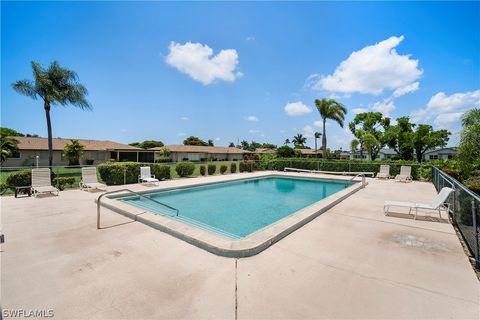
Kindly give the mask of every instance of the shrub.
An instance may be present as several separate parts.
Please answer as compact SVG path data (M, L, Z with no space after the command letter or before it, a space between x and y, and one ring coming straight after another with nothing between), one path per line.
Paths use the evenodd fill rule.
M5 182L8 188L15 190L15 187L24 186L30 186L31 184L31 171L27 170L21 170L23 171L15 172L8 176Z
M247 171L246 164L246 163L247 162L243 161L239 163L239 172L242 173Z
M209 164L208 167L208 174L211 175L215 174L216 170L216 165L212 164Z
M221 174L225 174L228 168L227 165L223 164L220 166L220 172Z
M419 174L420 178L427 181L431 181L432 177L432 168L430 167L422 167Z
M457 169L445 167L445 168L442 169L443 172L449 175L455 179L459 180L459 171Z
M151 174L155 175L155 177L159 180L166 180L171 179L171 173L170 166L164 165L151 165Z
M470 178L465 181L465 186L475 193L479 195L480 195L480 176L475 176Z
M191 176L193 173L195 169L195 165L192 162L188 161L183 161L181 162L175 166L175 169L177 173L180 177L184 177Z
M206 168L205 165L200 165L200 174L203 176L205 176L206 172Z
M85 161L86 165L93 165L94 163L94 159L86 159Z
M124 162L118 163L105 163L98 166L97 169L100 175L102 181L108 185L117 185L137 183L140 172L140 167L146 165L141 163L131 162ZM154 164L150 165L151 169L151 173L155 175L159 179L163 178L166 179L170 179L170 167L162 165Z
M73 177L57 177L59 178L55 178L53 182L56 187L60 190L64 190L65 189L67 185L71 187L73 187L73 186L75 182L75 178Z
M0 182L0 195L3 195L8 189L8 187L6 183L2 182Z
M172 162L172 159L169 157L160 157L156 159L155 158L155 163L168 163Z
M231 163L230 166L230 172L232 173L236 173L237 169L237 167L236 163Z

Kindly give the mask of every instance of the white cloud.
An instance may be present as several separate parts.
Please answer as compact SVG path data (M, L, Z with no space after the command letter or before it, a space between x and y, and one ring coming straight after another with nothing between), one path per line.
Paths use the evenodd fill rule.
M220 137L217 137L213 140L218 141L222 140L221 139Z
M185 116L184 116L180 118L181 120L185 121L189 120L189 118Z
M399 90L397 94L409 88L415 87L413 83L422 75L423 71L418 68L418 60L411 59L410 55L399 55L395 49L401 42L404 38L403 36L397 37L393 36L374 45L367 46L357 51L352 52L348 58L340 63L336 68L333 74L322 77L313 87L314 89L347 94L356 93L379 95L386 90Z
M309 125L305 125L307 126L303 127L302 132L305 137L310 138L314 137L315 130Z
M427 104L426 108L415 110L411 115L412 121L416 122L433 120L433 123L438 126L444 128L448 127L453 128L455 123L459 124L459 121L463 113L470 109L480 105L480 90L473 91L455 93L451 95L447 95L443 92L439 92L432 97Z
M437 116L434 121L434 125L438 127L440 129L446 129L451 128L452 125L459 121L464 113L462 112L457 112L455 113L444 113Z
M403 87L397 88L393 93L392 97L397 98L408 93L416 91L419 89L419 81L412 83Z
M445 112L450 112L458 110L464 110L475 107L480 105L480 89L475 91L465 92L461 93L457 93L447 96L444 92L440 92L434 95L430 100L427 105L427 110L438 113Z
M251 134L256 134L262 132L260 130L250 129L248 132Z
M300 101L296 102L290 103L288 103L285 105L284 109L288 116L298 116L306 114L312 112L312 108L306 105Z
M256 116L252 115L248 116L245 118L247 121L258 122L259 120Z
M373 111L380 112L386 117L388 117L390 114L395 108L394 102L391 100L385 100L382 102L377 102L370 106L370 109Z
M318 121L314 121L313 125L317 127L318 127L322 128L323 126L323 121L321 120L316 120Z
M353 111L352 112L355 114L364 113L364 112L368 112L368 109L366 108L355 108L351 110Z
M181 72L187 74L193 79L199 81L207 86L217 80L222 80L232 82L242 74L236 70L238 63L238 55L236 49L228 49L222 50L217 54L213 56L213 50L209 47L200 43L194 43L188 42L183 45L172 41L169 46L169 53L166 58L167 63Z
M255 41L255 37L253 36L249 36L245 38L247 39L245 40L250 41Z
M181 133L176 134L180 137L185 136L186 136L186 133L181 132Z

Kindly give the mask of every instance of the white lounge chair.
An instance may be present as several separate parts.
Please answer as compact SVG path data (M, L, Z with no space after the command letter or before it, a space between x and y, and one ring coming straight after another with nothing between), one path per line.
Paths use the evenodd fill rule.
M389 179L390 177L390 166L388 165L381 165L380 167L380 171L377 173L376 178Z
M51 185L51 174L49 168L40 168L36 169L32 169L31 183L32 192L35 197L41 193L54 193L59 194L59 190Z
M144 167L141 167L140 170L140 174L138 179L139 183L156 184L160 183L159 182L159 180L155 178L155 175L152 175L151 172L151 168L148 166Z
M408 182L413 180L411 174L411 167L409 166L401 166L400 172L399 174L395 176L395 180L401 182Z
M438 194L429 204L421 203L410 202L394 201L390 201L388 200L384 202L384 211L385 215L388 215L390 206L394 206L401 207L406 207L410 209L409 214L411 213L412 209L415 209L414 220L417 217L418 209L434 210L438 210L439 215L441 219L441 209L444 209L448 214L449 205L446 201L450 195L454 190L445 186Z
M102 190L106 191L107 187L107 185L98 182L97 176L97 172L95 167L86 167L82 168L82 177L80 183L80 189L84 190L85 188L87 191L95 189Z

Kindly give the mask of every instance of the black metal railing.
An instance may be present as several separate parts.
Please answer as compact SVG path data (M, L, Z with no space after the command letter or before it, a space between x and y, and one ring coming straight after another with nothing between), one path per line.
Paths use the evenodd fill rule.
M455 190L452 197L449 198L451 219L453 224L457 227L463 238L473 258L474 258L476 267L480 267L479 247L480 245L479 240L480 204L480 197L476 194L467 188L457 180L435 167L432 167L432 182L438 191L445 187L450 187Z

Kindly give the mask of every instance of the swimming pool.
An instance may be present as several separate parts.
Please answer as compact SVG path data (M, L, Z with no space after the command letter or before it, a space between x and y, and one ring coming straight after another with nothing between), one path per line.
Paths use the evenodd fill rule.
M350 182L344 181L271 176L225 183L158 192L148 194L149 198L167 205L167 206L137 196L120 198L125 202L155 214L165 215L192 225L235 239L243 238L269 225L306 207L350 186ZM172 210L169 206L179 210Z
M119 189L122 194L106 195L100 203L96 200L97 204L210 252L224 257L248 257L259 253L278 241L314 219L349 196L366 186L367 182L339 176L319 178L317 174L270 171L174 180L162 182L161 187L155 189L145 190L145 186L137 185L132 188L143 196L132 195L131 190ZM141 200L144 196L151 199Z

